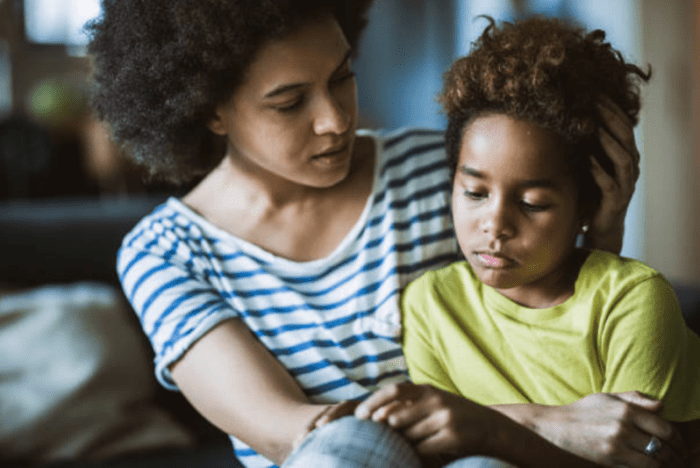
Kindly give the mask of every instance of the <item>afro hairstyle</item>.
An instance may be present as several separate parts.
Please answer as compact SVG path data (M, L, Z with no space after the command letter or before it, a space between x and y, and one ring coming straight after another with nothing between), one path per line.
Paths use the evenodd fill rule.
M599 29L587 33L581 28L559 19L534 17L513 23L503 22L499 27L491 17L485 17L490 22L474 45L468 56L458 59L444 75L444 86L439 98L447 116L446 145L449 166L454 176L458 161L463 133L470 123L480 116L498 113L539 125L557 136L567 150L565 155L578 189L579 205L582 216L591 217L600 204L601 192L592 176L590 156L594 156L608 173L614 176L614 167L600 144L598 130L604 124L598 108L602 96L608 96L636 126L640 106L639 84L650 79L651 71L645 72L635 65L625 62L621 54L605 41L605 32Z
M146 169L148 176L177 185L188 183L206 174L222 160L225 149L220 137L213 134L207 127L216 107L231 96L261 45L271 39L281 38L305 22L331 13L338 22L352 48L356 50L372 0L102 0L102 16L85 26L90 38L88 50L93 66L93 106L99 118L108 124L114 140L124 148L136 164Z

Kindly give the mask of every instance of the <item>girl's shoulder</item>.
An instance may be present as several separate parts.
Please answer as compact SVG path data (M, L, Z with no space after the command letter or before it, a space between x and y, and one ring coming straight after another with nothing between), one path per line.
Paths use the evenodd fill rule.
M619 298L634 291L638 292L642 289L665 289L672 290L671 285L661 273L643 262L638 260L599 250L592 250L589 254L580 270L576 285L576 291L584 290L604 292L609 295L612 301L614 296Z

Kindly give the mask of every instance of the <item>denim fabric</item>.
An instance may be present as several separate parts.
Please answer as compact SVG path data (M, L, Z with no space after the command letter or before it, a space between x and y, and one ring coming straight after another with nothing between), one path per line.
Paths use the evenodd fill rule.
M335 421L312 432L305 440L289 457L281 468L422 468L421 461L407 441L396 432L385 425L349 416ZM444 468L515 468L515 466L492 458L482 457L468 457L451 463Z

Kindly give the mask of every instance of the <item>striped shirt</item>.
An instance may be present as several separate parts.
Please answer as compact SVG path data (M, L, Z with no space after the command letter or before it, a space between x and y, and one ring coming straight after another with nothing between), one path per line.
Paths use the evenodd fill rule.
M385 384L408 379L400 344L399 295L408 283L426 270L438 268L456 260L457 250L449 209L451 186L442 133L428 130L406 129L384 135L360 130L374 139L376 151L373 191L358 221L338 247L324 259L298 263L275 255L217 228L173 197L146 216L125 238L118 256L118 270L122 286L154 348L157 379L167 388L177 389L168 370L196 340L220 322L239 317L300 384L311 401L320 403L363 398ZM268 467L275 466L239 440L232 438L236 455L246 467Z

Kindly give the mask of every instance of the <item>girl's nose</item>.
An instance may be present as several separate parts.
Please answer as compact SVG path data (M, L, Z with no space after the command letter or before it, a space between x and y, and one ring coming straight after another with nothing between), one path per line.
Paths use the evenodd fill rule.
M481 227L484 233L488 234L495 239L509 238L514 236L516 230L512 212L503 202L494 197L491 204L486 210L482 218Z

